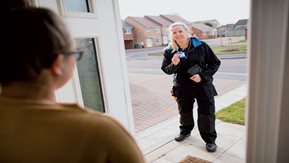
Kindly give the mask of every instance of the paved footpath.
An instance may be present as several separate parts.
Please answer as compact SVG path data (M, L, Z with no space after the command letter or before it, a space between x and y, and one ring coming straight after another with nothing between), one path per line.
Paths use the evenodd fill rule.
M135 125L137 133L136 135L136 139L145 157L147 163L172 163L179 162L188 156L192 156L209 161L213 163L245 163L245 154L246 130L245 126L237 125L216 120L216 129L218 133L218 138L216 142L218 145L218 150L214 153L210 153L205 150L205 145L200 136L199 135L197 127L192 131L191 136L186 140L182 142L178 142L174 141L174 138L178 133L179 120L176 103L170 98L169 89L171 86L171 76L165 75L152 75L134 74L130 73L129 75L133 106ZM245 97L247 93L247 82L241 81L215 79L214 83L220 95L216 97L216 111L217 111ZM197 113L195 108L194 113L195 121Z
M132 101L133 112L135 127L137 133L178 115L177 105L170 95L170 90L172 86L172 76L166 75L151 75L145 74L129 73L129 78ZM214 84L218 92L219 96L221 96L232 90L245 85L248 82L244 81L216 79L215 78ZM216 98L216 105L218 104L217 102L218 96ZM230 100L230 97L227 98Z

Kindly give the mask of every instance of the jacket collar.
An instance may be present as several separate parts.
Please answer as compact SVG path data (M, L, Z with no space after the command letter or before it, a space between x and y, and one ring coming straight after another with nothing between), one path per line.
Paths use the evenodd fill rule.
M190 40L191 38L191 43L193 46L195 48L201 45L202 44L200 40L195 37L191 37Z

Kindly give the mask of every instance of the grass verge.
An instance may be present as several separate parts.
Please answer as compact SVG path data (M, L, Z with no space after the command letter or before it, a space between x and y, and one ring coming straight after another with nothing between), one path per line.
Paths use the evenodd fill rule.
M234 103L229 106L224 108L216 113L216 118L222 120L222 121L235 124L244 125L245 115L245 98L243 98L243 99Z
M246 54L247 52L247 41L245 40L241 40L241 41L225 45L223 45L212 47L212 49L216 55L223 54Z

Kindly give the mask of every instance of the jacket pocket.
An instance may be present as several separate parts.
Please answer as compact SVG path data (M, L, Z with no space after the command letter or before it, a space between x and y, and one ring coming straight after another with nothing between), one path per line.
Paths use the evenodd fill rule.
M172 93L171 91L172 95L172 96L179 97L179 91L180 93L179 88L180 87L173 86L172 89Z
M217 95L218 95L216 90L213 84L208 84L210 85L204 85L203 87L205 92L208 97L213 97Z

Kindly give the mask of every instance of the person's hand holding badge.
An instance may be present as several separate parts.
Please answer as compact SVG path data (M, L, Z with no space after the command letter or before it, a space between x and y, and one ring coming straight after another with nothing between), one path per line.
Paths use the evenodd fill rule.
M174 55L172 59L172 63L175 65L177 65L180 61L180 57L178 53L174 54Z

